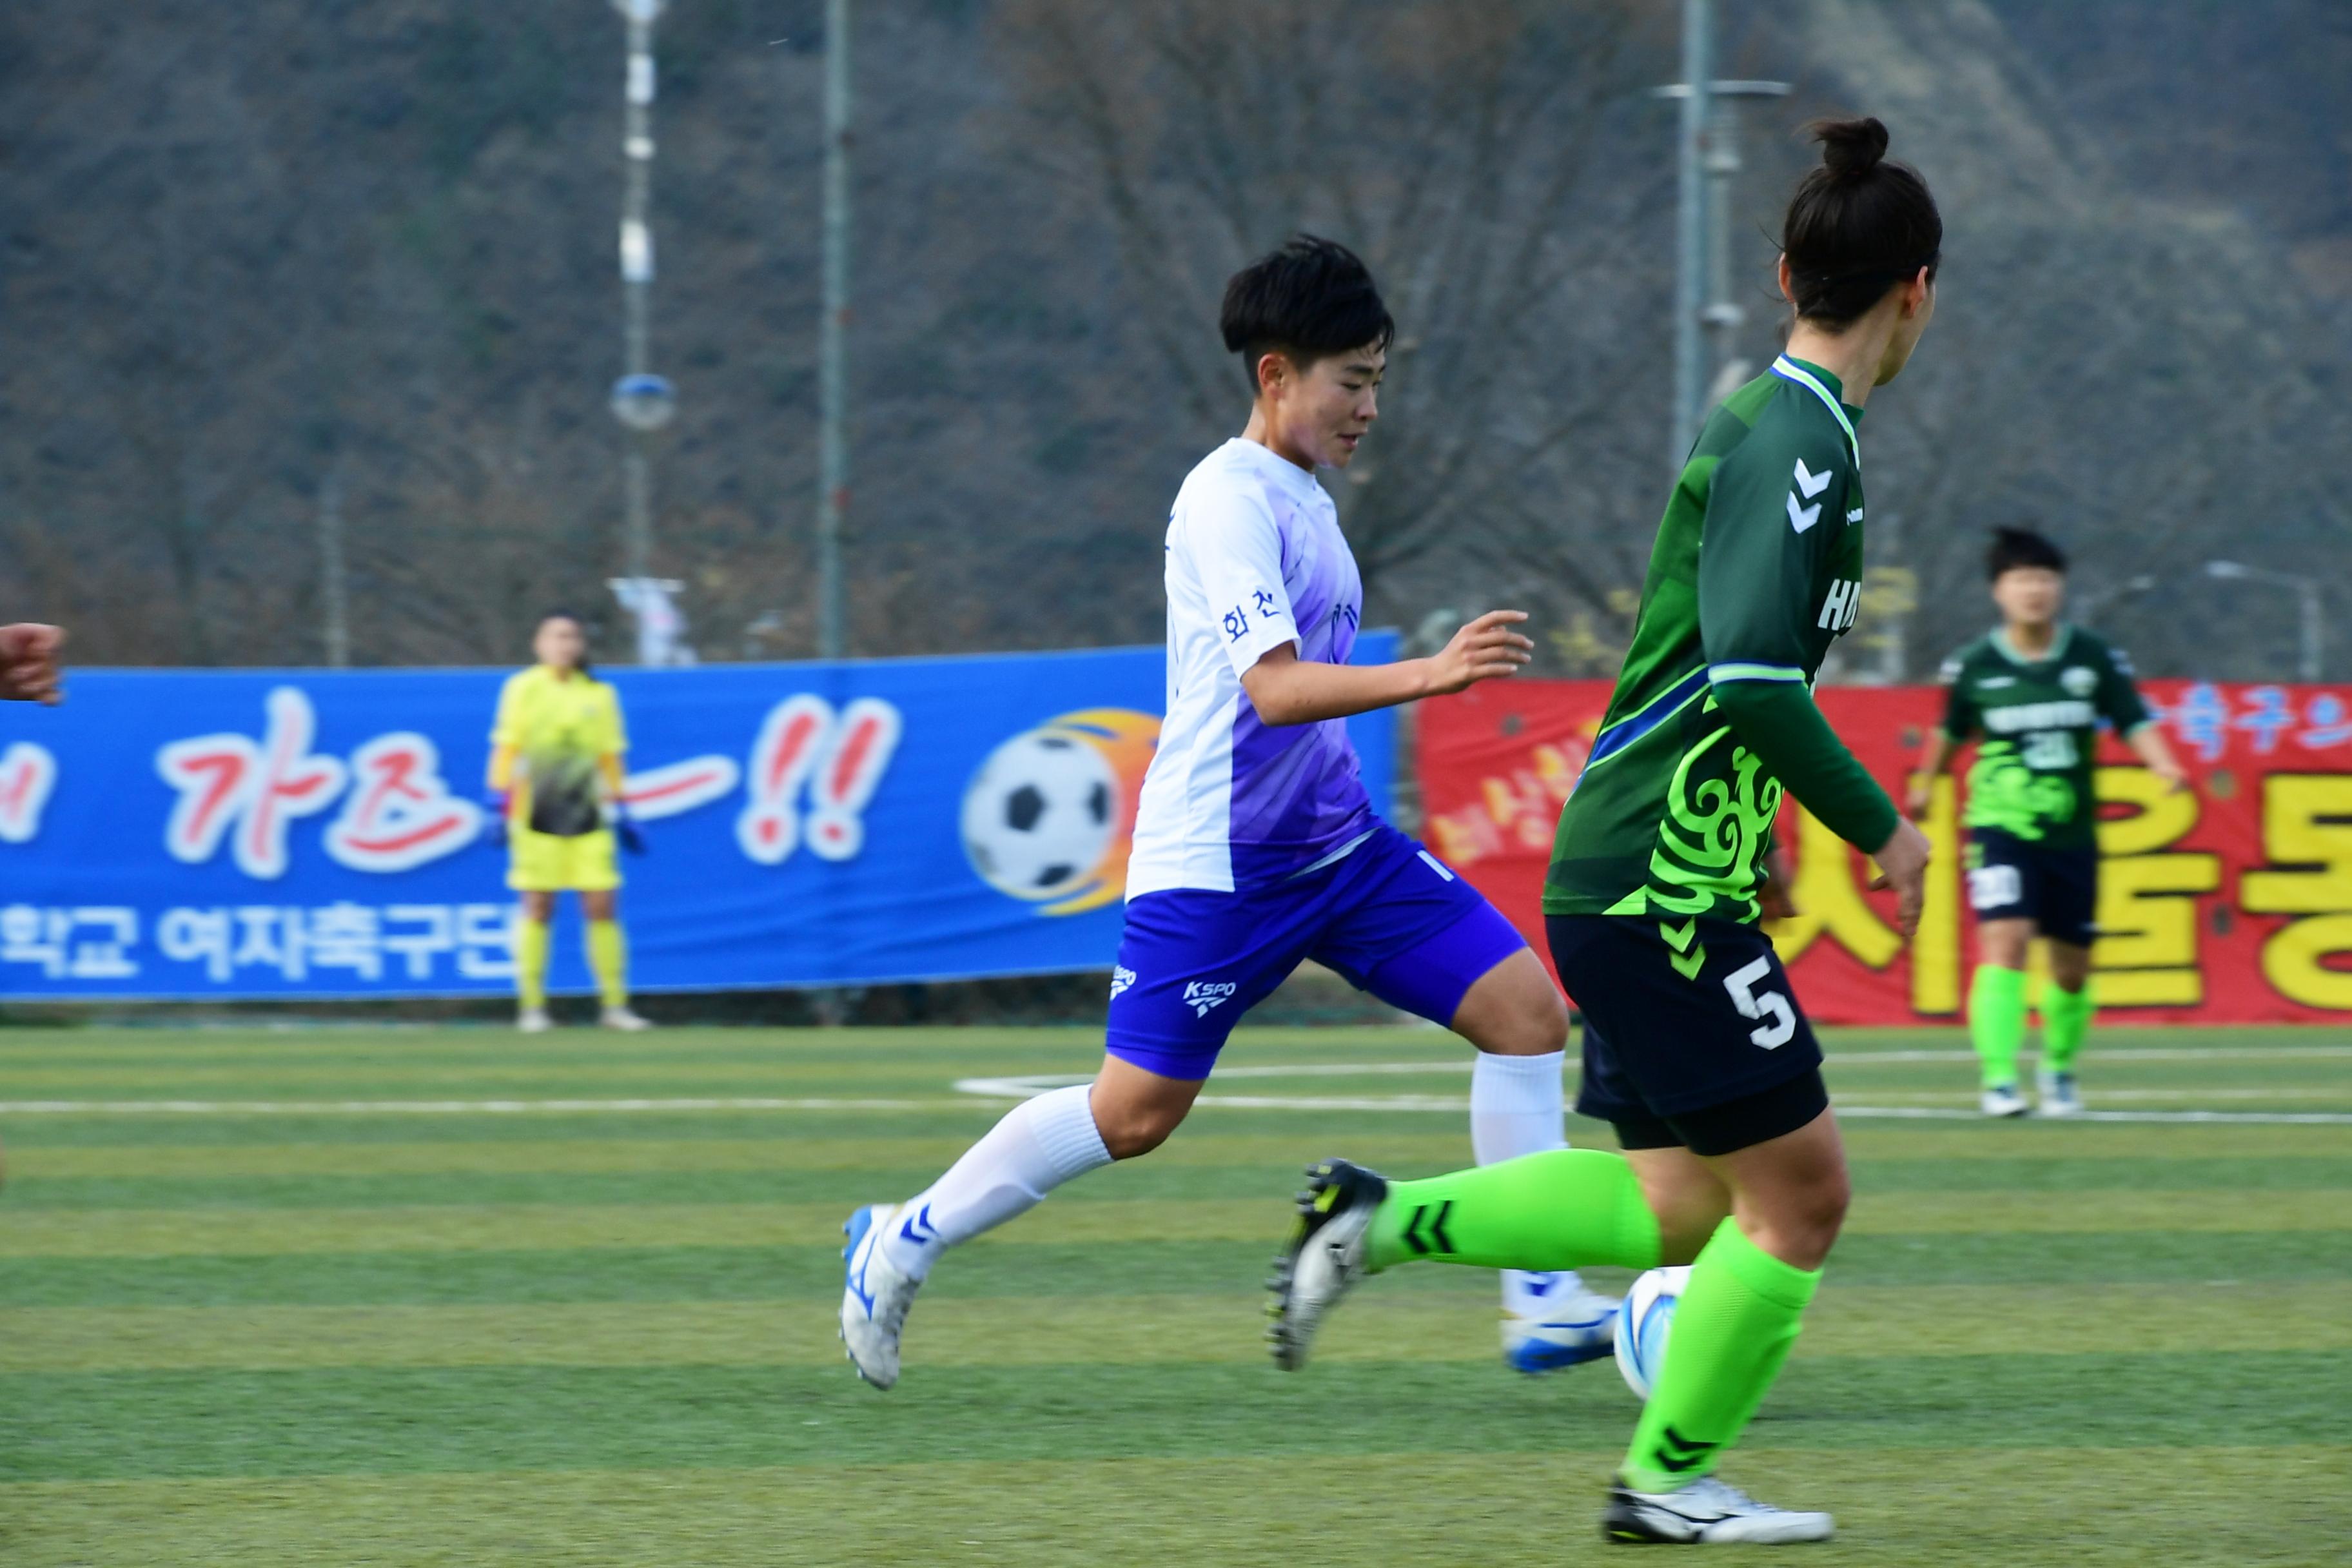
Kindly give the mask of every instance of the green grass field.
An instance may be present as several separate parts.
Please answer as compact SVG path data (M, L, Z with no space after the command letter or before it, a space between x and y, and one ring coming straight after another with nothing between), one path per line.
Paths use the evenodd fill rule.
M11 1163L0 1203L0 1564L1549 1564L1598 1561L1597 1500L1636 1410L1612 1365L1526 1381L1496 1358L1491 1277L1428 1266L1383 1276L1336 1320L1308 1372L1277 1374L1262 1353L1258 1285L1305 1161L1339 1152L1411 1174L1465 1163L1465 1056L1434 1031L1243 1031L1211 1104L1159 1155L1094 1177L942 1264L909 1323L905 1381L887 1395L856 1383L835 1342L840 1220L855 1203L911 1194L1002 1111L957 1080L1086 1072L1097 1051L1088 1032L978 1030L511 1035L492 1031L54 1031L0 1034L0 1126ZM1797 1552L1822 1564L2342 1563L2352 1556L2352 1045L2327 1031L2112 1031L2095 1037L2084 1080L2094 1108L2131 1121L1981 1125L1957 1034L1844 1033L1831 1068L1856 1163L1857 1204L1795 1360L1727 1473L1771 1500L1835 1510L1843 1540Z

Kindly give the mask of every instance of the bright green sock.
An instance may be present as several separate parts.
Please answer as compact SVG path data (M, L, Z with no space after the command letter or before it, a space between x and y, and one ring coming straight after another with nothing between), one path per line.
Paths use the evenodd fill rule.
M520 1004L525 1009L542 1010L546 1004L545 982L551 944L549 923L517 915L512 928L516 986Z
M2053 1072L2070 1072L2087 1035L2096 1007L2092 984L2088 980L2079 991L2068 992L2053 984L2045 984L2040 997L2042 1026L2042 1068Z
M1562 1148L1425 1180L1393 1183L1369 1235L1369 1265L1376 1271L1418 1257L1482 1268L1550 1271L1602 1264L1643 1270L1657 1265L1660 1254L1659 1230L1631 1167L1619 1153Z
M1734 1444L1774 1383L1800 1331L1801 1314L1820 1281L1820 1271L1799 1269L1764 1252L1727 1218L1693 1265L1669 1330L1666 1352L1622 1469L1626 1484L1638 1491L1660 1492L1679 1489L1710 1471L1722 1452Z
M1973 1043L1981 1063L1981 1082L1987 1089L2018 1082L2018 1060L2025 1026L2024 974L2021 971L1980 963L1975 970L1969 995L1969 1019Z
M625 939L620 923L614 920L587 921L586 942L589 963L597 981L603 1005L610 1010L625 1006L628 1000Z

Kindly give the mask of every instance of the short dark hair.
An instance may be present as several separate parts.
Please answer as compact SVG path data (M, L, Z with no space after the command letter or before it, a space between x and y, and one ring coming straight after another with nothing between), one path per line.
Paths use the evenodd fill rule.
M2029 528L2005 526L1994 528L1986 558L1989 579L1997 581L2007 571L2021 568L2046 569L2063 574L2067 570L2067 558L2059 546L2040 532Z
M1277 351L1304 369L1322 358L1370 345L1386 350L1394 336L1394 322L1365 263L1344 245L1301 233L1231 277L1224 290L1220 326L1226 350L1243 355L1253 395L1258 390L1256 366L1265 353Z
M566 606L559 605L542 611L534 623L534 636L551 621L561 619L572 622L580 632L583 639L583 650L576 668L578 673L591 679L595 679L588 649L590 636L589 624L583 616Z
M1889 138L1885 126L1875 118L1815 121L1805 129L1822 144L1822 163L1804 176L1784 218L1781 247L1788 263L1797 315L1835 328L1868 313L1895 283L1910 280L1924 266L1932 277L1940 258L1942 226L1937 205L1920 174L1907 164L1885 160Z

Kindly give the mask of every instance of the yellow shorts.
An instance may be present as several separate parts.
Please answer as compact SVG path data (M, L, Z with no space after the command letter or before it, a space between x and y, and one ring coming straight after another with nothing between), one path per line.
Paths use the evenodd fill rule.
M509 887L513 890L533 892L576 891L609 891L623 885L616 861L614 834L607 827L577 837L559 837L535 832L518 824L510 827Z

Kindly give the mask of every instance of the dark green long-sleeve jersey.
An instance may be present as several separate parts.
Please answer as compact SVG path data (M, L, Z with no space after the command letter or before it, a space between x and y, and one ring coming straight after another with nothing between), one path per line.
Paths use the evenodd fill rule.
M1631 646L1588 763L1563 810L1543 898L1546 912L1756 920L1762 862L1784 786L1844 840L1875 851L1895 828L1895 805L1824 721L1810 687L1829 647L1855 623L1864 576L1864 507L1855 424L1863 411L1842 405L1839 381L1823 368L1782 355L1768 373L1736 392L1708 420L1677 482L1659 528Z

